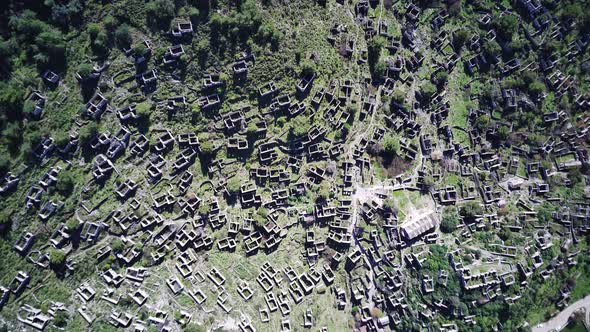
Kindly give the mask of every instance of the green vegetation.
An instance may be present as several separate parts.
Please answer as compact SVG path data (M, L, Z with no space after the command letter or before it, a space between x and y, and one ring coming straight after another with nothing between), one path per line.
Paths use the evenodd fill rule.
M456 230L459 223L459 218L455 211L449 212L447 209L443 214L440 226L442 232L447 233L451 233L455 231Z
M58 267L62 266L65 262L66 257L64 251L59 249L51 249L49 253L49 260L50 264L54 267Z
M227 315L206 311L227 295L227 305L252 320L252 327L260 331L278 329L284 318L297 330L310 307L314 327L337 331L370 329L362 318L401 317L395 329L407 331L437 330L452 322L462 331L522 331L557 314L562 294L569 294L570 302L590 294L590 264L584 203L589 183L587 113L590 66L585 45L590 28L589 1L542 2L535 13L518 1L413 1L368 1L317 1L239 0L235 1L133 0L107 1L51 0L43 1L8 1L0 10L5 16L0 33L0 210L0 287L14 287L13 278L22 271L31 279L21 294L11 293L0 314L8 329L23 330L15 315L27 304L52 317L47 329L115 331L108 320L113 311L135 315L134 321L147 321L153 307L163 310L170 330L212 331ZM291 315L271 314L269 323L261 323L259 309L267 306L258 279L266 263L280 272L292 266L299 282L272 282L274 295L301 284L306 274L319 279L301 303L290 302ZM401 298L399 307L365 298L353 304L349 293L344 310L334 309L334 291L368 288L374 289L373 299ZM89 327L79 313L78 289L83 283L97 291L94 299L83 303L96 319ZM109 284L108 275L127 276L129 267L148 270L144 282ZM137 288L150 293L145 304L138 307L130 296ZM421 233L401 240L396 235L416 222ZM210 276L213 266L224 274L223 293ZM177 277L185 288L177 295L163 285ZM246 281L255 293L247 302L236 288ZM198 306L187 292L201 289L208 298ZM305 93L297 90L297 82L314 77ZM118 304L105 304L100 296L122 296ZM540 264L527 276L515 268ZM470 271L472 290L462 283L464 271ZM438 229L427 223L432 213L441 221ZM274 86L275 92L261 97L261 86ZM340 244L338 236L355 235L350 244ZM54 302L63 303L67 311L50 311ZM334 281L320 274L331 265ZM45 182L51 168L59 175ZM346 263L334 264L337 252ZM356 248L361 258L351 265ZM387 69L401 63L400 73ZM203 103L219 99L214 108ZM483 277L490 285L476 286ZM288 98L283 108L273 107ZM122 114L131 108L136 116ZM371 275L365 261L374 265Z

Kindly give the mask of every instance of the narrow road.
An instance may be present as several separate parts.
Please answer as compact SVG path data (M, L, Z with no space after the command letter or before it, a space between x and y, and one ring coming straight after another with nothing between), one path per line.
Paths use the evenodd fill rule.
M567 307L554 317L551 319L545 322L533 327L532 332L540 332L559 331L563 329L568 323L570 318L574 312L580 309L585 309L585 322L587 326L590 322L589 320L590 308L590 295L589 295L582 299L581 299Z

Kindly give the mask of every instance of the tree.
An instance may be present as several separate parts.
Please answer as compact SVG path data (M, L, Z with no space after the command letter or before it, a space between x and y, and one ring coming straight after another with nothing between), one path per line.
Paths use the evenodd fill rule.
M91 140L95 138L98 133L98 128L96 123L92 122L90 122L81 129L79 133L79 141L81 146L84 146L89 144Z
M331 195L331 191L330 184L328 181L324 181L320 184L318 194L318 199L323 201L327 201L327 200Z
M146 3L146 12L147 20L150 25L154 25L162 29L167 29L169 26L172 19L175 15L175 9L174 2L170 0L154 0Z
M430 100L437 91L436 87L430 82L425 82L421 87L421 92L422 98L427 99L425 100Z
M22 117L22 112L25 96L24 91L21 87L14 83L0 82L0 114L8 120L11 121L20 120Z
M376 143L375 143L368 145L367 150L368 154L372 156L378 156L382 154L385 150L383 144L378 142Z
M498 232L498 236L504 241L507 241L511 239L512 237L512 232L508 229L504 227Z
M378 62L379 62L382 49L386 46L386 41L382 36L377 36L370 41L368 45L368 62L371 73L375 75L377 74L376 71Z
M261 25L258 30L257 35L257 40L258 40L264 43L270 43L273 48L277 49L280 41L282 38L282 34L271 22L266 22Z
M198 23L198 21L200 13L199 9L194 7L190 7L187 13L193 25L199 24Z
M93 72L93 68L90 64L86 63L81 63L78 67L78 75L83 79L85 79L89 77Z
M132 42L132 38L129 27L127 24L122 24L116 29L115 34L115 40L118 46L122 48L124 47L128 47L130 46Z
M561 14L561 18L564 20L571 20L576 19L582 14L584 10L581 8L581 4L579 3L572 3L564 6L562 11Z
M301 137L305 135L309 132L311 125L308 118L302 115L301 115L291 119L289 132L292 137L295 138Z
M383 209L390 212L394 212L396 210L395 205L394 199L388 198L384 200L383 205Z
M91 41L94 41L97 37L98 35L101 30L100 25L96 23L89 23L87 27L87 31Z
M433 187L435 183L434 176L433 178L432 174L427 174L423 177L422 184L422 190L426 192L429 192Z
M199 147L202 154L207 156L212 154L214 150L214 147L212 143L209 139L203 139L205 140L199 139L200 143Z
M542 82L538 80L534 80L533 82L528 85L528 91L531 93L532 97L537 98L541 96L545 90L545 86Z
M77 230L80 225L80 224L79 220L75 217L69 218L65 225L70 232Z
M497 133L498 137L501 141L506 141L508 138L510 134L510 130L508 126L502 125L497 129Z
M10 228L11 224L12 224L12 220L10 212L6 211L0 211L0 232L4 231Z
M110 33L111 33L115 30L118 25L118 23L117 21L113 16L109 15L103 18L103 25L106 30Z
M384 137L383 141L383 145L385 154L390 157L394 156L399 155L400 149L400 143L398 138L393 136L389 134L388 134Z
M445 84L446 83L448 79L448 75L447 71L443 70L439 70L439 71L435 73L434 78L437 84L437 85L441 86Z
M374 68L373 73L376 77L382 77L386 75L387 70L387 66L385 62L381 59L375 64Z
M453 211L452 213L450 212L443 214L440 226L441 231L445 233L451 233L456 230L457 227L459 223L459 218L457 214Z
M99 56L103 56L107 55L110 49L109 48L109 38L106 32L102 31L100 31L97 36L92 42L92 48L95 54Z
M207 330L207 329L195 323L191 323L182 328L186 332L206 332Z
M470 201L464 205L460 208L460 215L462 216L469 221L475 221L475 218L479 215L483 214L483 210L482 206L478 203L474 201Z
M39 49L38 55L42 54L44 57L42 58L40 57L36 59L44 59L36 62L40 65L46 65L49 63L55 64L56 63L63 63L65 56L65 50L66 44L65 44L63 36L59 30L53 29L41 32L35 39L35 43Z
M468 38L469 38L469 34L467 30L463 29L460 29L453 34L453 45L457 51L458 52L460 52Z
M201 202L198 211L199 215L204 216L208 215L210 211L210 207L209 205L204 203L205 202Z
M507 40L511 40L513 35L517 31L518 25L518 20L516 16L512 15L506 15L499 17L495 23L496 28L498 33L503 39Z
M151 112L151 106L150 104L146 102L142 102L142 103L137 104L135 110L136 108L137 122L137 126L140 132L145 133L149 131L149 128L151 124L151 118L150 120Z
M62 148L66 146L70 141L70 138L68 133L63 131L59 131L53 135L54 139L54 143L57 147Z
M392 95L392 100L396 102L397 103L401 104L405 102L406 98L408 98L407 94L402 90L400 89L395 89Z
M300 65L301 71L304 76L311 76L315 75L316 69L316 65L314 61L308 59L304 59L301 63Z
M374 318L379 318L383 317L384 314L383 313L378 307L374 307L371 311L371 316Z
M67 324L67 319L68 317L65 311L59 310L55 315L53 322L54 325L61 328L65 327Z
M60 249L56 249L54 248L50 250L49 255L49 260L50 264L54 267L58 267L62 266L65 262L66 256L64 251Z
M255 134L258 129L258 127L254 121L250 121L248 124L247 129L247 135L250 135L248 136Z
M21 144L23 139L22 134L23 133L20 122L11 122L6 125L4 130L2 131L2 135L7 144L6 145L10 152L16 152Z
M5 155L0 155L0 176L3 176L9 171L10 167L10 159Z
M486 114L483 114L478 117L475 122L475 127L480 131L484 131L488 126L490 122L490 116Z
M144 57L148 55L149 51L149 50L144 43L138 43L133 49L134 54L136 57L140 57L142 56Z
M56 186L57 191L63 196L65 197L69 197L72 193L75 185L75 180L73 175L71 171L67 170L63 170L58 174Z
M235 176L231 178L230 178L228 182L226 187L229 192L234 193L240 191L241 181L239 177L240 176Z
M495 40L491 40L491 41L486 42L483 47L484 54L485 54L488 59L494 58L498 56L502 50L500 46Z
M112 241L111 246L111 248L114 253L118 253L122 252L124 248L124 244L121 239L117 238L116 238Z

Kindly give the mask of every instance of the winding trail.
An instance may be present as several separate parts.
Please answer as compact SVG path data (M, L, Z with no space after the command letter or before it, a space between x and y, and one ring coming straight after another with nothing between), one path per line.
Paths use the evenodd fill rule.
M554 317L546 322L539 324L533 327L532 332L540 332L559 331L566 327L569 322L570 317L578 310L581 309L585 310L585 322L586 326L589 326L590 320L590 294L582 299L579 300L571 304Z

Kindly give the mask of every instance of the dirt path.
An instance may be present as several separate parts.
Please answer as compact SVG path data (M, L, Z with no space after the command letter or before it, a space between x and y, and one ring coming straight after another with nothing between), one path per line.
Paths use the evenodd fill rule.
M570 305L563 310L553 318L545 322L533 327L532 332L540 332L559 331L563 329L568 323L570 318L577 310L581 309L585 310L585 322L587 326L590 322L589 318L590 312L590 294L584 298Z

